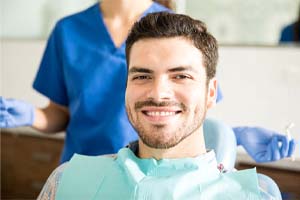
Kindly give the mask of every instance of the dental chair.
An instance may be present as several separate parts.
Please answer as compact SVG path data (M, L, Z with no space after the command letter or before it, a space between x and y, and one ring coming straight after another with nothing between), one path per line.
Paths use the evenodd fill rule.
M218 163L223 165L225 171L230 171L235 170L234 167L236 159L237 150L236 139L232 128L225 124L217 120L211 119L206 119L203 126L204 132L205 143L207 149L212 149L215 151L216 157ZM276 199L280 200L282 199L280 191L277 185L271 178L267 176L262 174L258 174L258 181L261 188L263 190L270 195L270 199Z

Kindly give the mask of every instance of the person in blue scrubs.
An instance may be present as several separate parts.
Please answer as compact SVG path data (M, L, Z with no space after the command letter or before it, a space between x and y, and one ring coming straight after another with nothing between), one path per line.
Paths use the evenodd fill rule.
M280 43L287 43L294 42L299 43L300 41L300 3L299 5L298 18L295 22L284 27L281 31L280 39Z
M125 53L125 40L133 22L149 13L170 10L158 3L150 0L104 0L83 11L64 18L58 22L50 36L37 74L33 85L34 89L49 98L50 102L46 108L34 108L31 104L15 99L6 99L1 97L0 102L1 108L0 127L30 126L42 132L53 133L66 130L65 144L62 153L61 162L68 161L74 153L89 155L98 155L115 153L130 142L137 139L137 135L127 119L124 103L127 71ZM256 162L274 161L291 155L294 149L294 141L282 135L269 130L253 127L235 127L234 131L239 145L243 146ZM166 5L171 1L161 0ZM221 99L220 90L217 99Z

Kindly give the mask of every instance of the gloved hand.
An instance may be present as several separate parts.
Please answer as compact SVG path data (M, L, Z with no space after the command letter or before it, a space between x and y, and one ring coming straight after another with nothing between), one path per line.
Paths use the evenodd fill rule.
M3 98L1 95L0 100L0 112L1 110L0 117L0 127L3 128L10 128L22 126L31 126L33 123L35 115L35 111L34 107L30 104L19 100L13 99L9 99Z
M249 155L258 163L263 162L267 162L276 161L286 157L290 157L295 149L295 140L293 139L289 140L287 136L259 127L234 127L233 130L236 136L237 141L237 145L242 145Z

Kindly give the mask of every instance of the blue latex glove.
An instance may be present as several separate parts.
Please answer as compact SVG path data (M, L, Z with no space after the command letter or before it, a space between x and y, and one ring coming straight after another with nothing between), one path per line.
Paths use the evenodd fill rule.
M286 157L290 157L295 149L295 140L293 139L289 140L287 136L263 128L257 127L235 127L233 129L236 136L237 141L237 145L242 145L249 155L257 162L265 162L276 161Z
M35 111L34 113L34 107L30 104L19 100L13 99L8 99L1 97L0 98L0 112L1 110L0 117L0 127L3 128L10 128L22 126L30 126L33 124Z

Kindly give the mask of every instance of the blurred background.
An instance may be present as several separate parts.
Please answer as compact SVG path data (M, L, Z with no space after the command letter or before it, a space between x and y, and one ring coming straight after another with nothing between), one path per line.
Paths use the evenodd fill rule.
M300 0L254 0L250 1L234 0L212 0L208 1L200 0L176 0L175 7L177 12L188 14L205 22L210 32L216 37L220 44L220 58L218 66L218 75L224 98L219 104L208 113L210 117L217 118L233 126L243 125L262 126L284 133L285 127L292 122L296 125L291 131L292 135L298 143L295 153L296 160L293 162L289 159L266 164L256 164L245 152L242 148L238 148L238 158L236 168L241 169L257 166L258 171L270 176L278 183L284 199L300 199L300 152L299 148L300 132L300 49L299 42L288 42L280 43L281 32L284 27L296 21L299 14ZM1 96L16 98L31 102L37 106L45 106L48 102L44 97L34 91L31 86L40 62L48 36L58 19L86 8L96 2L95 0L29 0L25 1L17 0L0 0L1 4L0 32L1 42L0 56L1 66L0 76ZM1 199L35 199L49 174L58 164L65 133L60 133L53 136L45 135L28 128L17 128L8 130L1 130Z
M233 0L211 0L208 2L204 0L175 0L175 10L180 13L185 13L206 22L210 30L221 44L254 45L277 45L280 37L281 29L286 25L296 20L299 12L299 0L268 0L264 1L256 0L249 1ZM24 2L20 0L1 0L1 39L47 39L50 32L58 19L84 9L96 2L95 0L81 0L77 1L69 0L28 0Z

